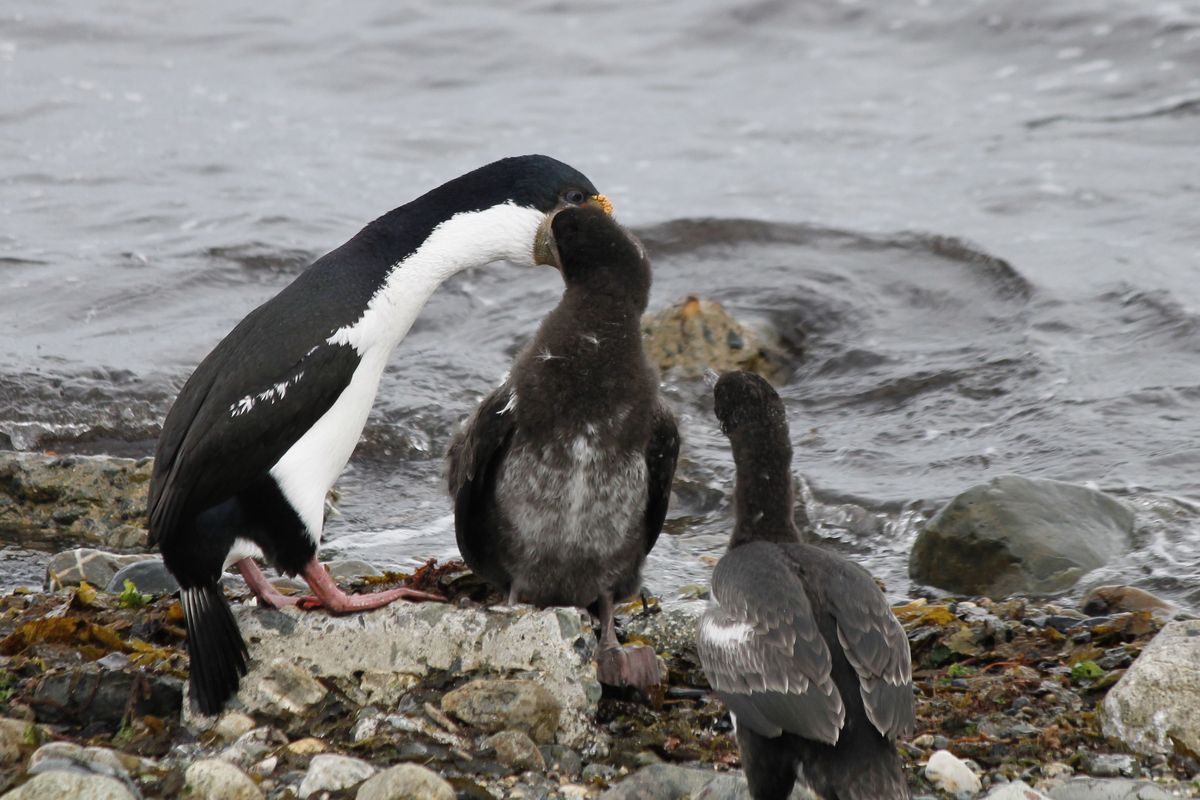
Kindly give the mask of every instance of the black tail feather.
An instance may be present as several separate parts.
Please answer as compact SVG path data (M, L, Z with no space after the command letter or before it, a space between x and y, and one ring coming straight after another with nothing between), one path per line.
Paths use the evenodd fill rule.
M181 595L189 642L190 672L190 693L193 706L203 714L211 715L219 712L230 697L237 691L241 677L247 673L247 648L221 588L215 583L183 589Z

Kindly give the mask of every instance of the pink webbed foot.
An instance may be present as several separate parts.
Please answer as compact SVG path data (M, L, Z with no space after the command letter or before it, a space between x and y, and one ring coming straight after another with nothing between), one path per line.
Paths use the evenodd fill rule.
M374 593L353 595L347 594L340 588L321 564L314 558L304 568L301 574L315 594L300 597L296 604L298 608L311 611L322 607L333 614L346 614L375 609L385 606L397 600L444 602L445 598L438 595L404 587Z

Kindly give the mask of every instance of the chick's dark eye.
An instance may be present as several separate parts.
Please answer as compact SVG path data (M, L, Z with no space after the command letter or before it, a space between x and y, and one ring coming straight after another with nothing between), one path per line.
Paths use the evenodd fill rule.
M585 194L579 190L569 190L563 194L564 201L574 205L579 205L583 204L586 198Z

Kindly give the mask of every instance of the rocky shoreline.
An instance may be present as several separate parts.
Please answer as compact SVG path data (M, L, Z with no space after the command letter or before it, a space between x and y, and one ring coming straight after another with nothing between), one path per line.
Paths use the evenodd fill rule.
M251 671L229 709L216 719L193 715L186 699L187 657L177 587L157 556L143 552L147 460L0 453L0 540L70 548L50 557L42 590L18 589L0 597L0 800L67 797L130 798L467 798L748 799L728 715L705 681L692 642L704 587L689 601L644 600L619 610L623 638L655 647L668 681L653 698L601 688L595 677L593 621L578 609L509 608L459 562L426 565L411 576L384 572L359 560L329 563L334 578L368 592L404 581L445 595L448 604L400 604L350 617L256 607L239 576L223 580L251 652ZM914 798L1137 798L1200 797L1200 620L1133 586L1095 589L1075 605L1030 596L1048 585L1060 592L1101 559L1118 556L1133 527L1131 511L1090 488L1013 476L968 491L928 522L909 563L920 584L962 578L966 564L988 583L959 590L979 596L908 598L893 606L912 647L919 729L899 746ZM298 588L294 581L276 580L284 592ZM1099 540L1112 552L1093 553Z
M5 799L64 796L167 798L176 796L260 798L625 798L747 798L727 713L708 690L691 641L696 607L635 603L621 610L624 637L655 646L669 675L668 689L652 698L600 689L592 664L596 642L590 619L575 609L507 608L460 564L428 565L414 575L378 574L359 578L360 590L406 581L447 594L448 604L398 604L367 614L335 619L321 612L277 611L237 602L234 609L251 648L252 670L234 704L217 719L184 712L187 660L178 601L168 594L150 595L122 577L120 593L97 590L81 574L57 574L58 591L14 592L0 599L0 794ZM1199 722L1183 711L1158 737L1133 713L1158 691L1186 710L1198 687L1169 687L1174 644L1153 660L1169 667L1133 679L1144 652L1169 639L1185 649L1200 641L1200 621L1170 621L1163 611L1110 609L1099 616L1066 606L1014 597L1006 600L919 598L894 607L913 648L919 729L899 746L915 797L1184 798L1197 795ZM135 573L149 587L162 566L152 558ZM1115 703L1119 688L1133 682L1155 687ZM246 600L245 588L230 580L230 598ZM73 562L108 568L77 553Z

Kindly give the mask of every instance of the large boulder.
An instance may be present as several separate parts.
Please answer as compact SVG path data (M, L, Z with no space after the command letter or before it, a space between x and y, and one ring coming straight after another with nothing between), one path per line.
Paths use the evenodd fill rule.
M917 539L908 562L912 580L963 595L986 595L997 599L1013 594L1052 595L1068 591L1085 573L1105 565L1129 550L1134 526L1134 514L1129 508L1096 490L1058 481L1003 475L983 485L972 487L950 501L928 523Z
M1105 734L1122 741L1133 750L1146 754L1182 752L1197 757L1200 753L1200 664L1200 619L1168 623L1147 646L1142 653L1106 696L1102 706L1103 729Z
M135 460L106 457L52 456L35 453L0 452L0 539L59 546L84 545L118 549L144 548L146 544L147 493L152 464L151 459Z
M559 706L557 741L576 748L596 742L592 721L601 694L594 663L596 641L586 614L576 609L534 609L527 606L469 610L442 603L399 603L371 612L340 617L292 609L273 610L241 605L234 610L251 655L250 673L243 679L235 705L253 714L299 717L324 699L326 682L334 684L356 701L393 708L406 691L434 672L466 677L517 677L539 683ZM195 716L185 701L185 718L194 729L209 729L217 718Z

